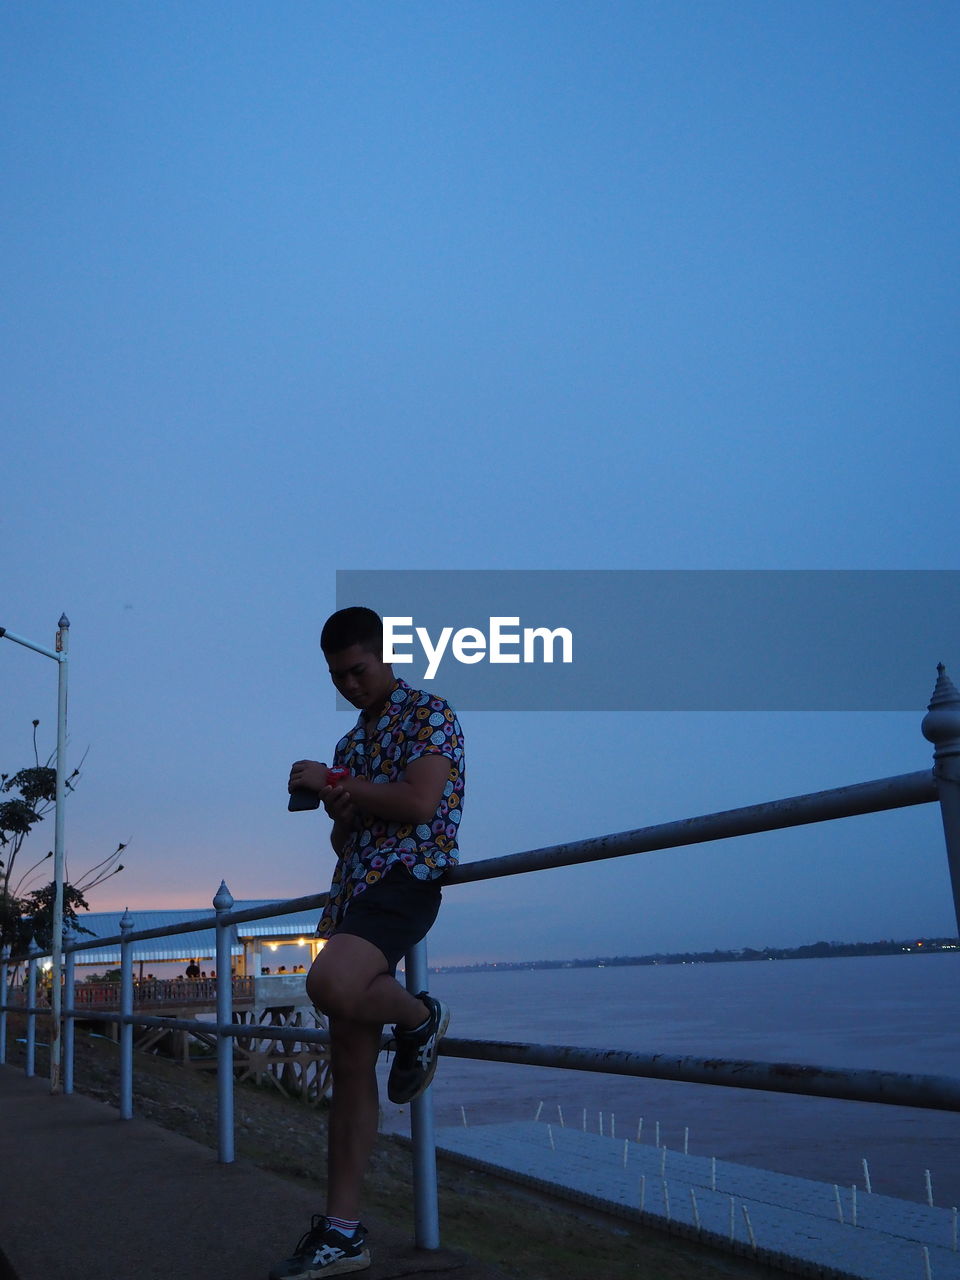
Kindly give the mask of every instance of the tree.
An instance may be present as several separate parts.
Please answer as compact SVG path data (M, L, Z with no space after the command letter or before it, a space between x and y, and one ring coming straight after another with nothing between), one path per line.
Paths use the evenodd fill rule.
M37 745L38 720L33 720L34 765L10 775L0 773L0 794L11 797L0 801L0 946L9 945L14 955L25 951L32 936L43 951L51 949L55 890L54 880L40 887L29 888L43 873L39 870L54 855L51 849L29 867L18 879L14 879L18 855L34 828L56 805L56 771L51 765L53 754L41 765ZM63 888L63 927L90 934L78 921L77 911L90 909L84 895L111 876L124 870L118 859L126 844L120 843L114 853L84 873L75 886L66 879ZM66 780L66 789L72 790L81 773L77 767Z
M20 912L19 927L16 939L10 946L15 955L25 952L29 946L31 935L42 951L52 950L55 883L51 882L40 889L33 891L19 900ZM89 910L89 906L82 892L75 887L65 883L63 887L62 917L64 933L69 930L93 936L92 931L80 924L76 914L78 910Z

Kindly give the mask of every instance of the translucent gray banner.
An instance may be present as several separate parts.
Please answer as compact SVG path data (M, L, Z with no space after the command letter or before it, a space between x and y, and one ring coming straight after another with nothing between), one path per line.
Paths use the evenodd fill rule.
M557 571L344 571L337 571L337 607L365 604L383 616L392 632L395 673L414 686L435 690L461 710L534 711L579 710L604 711L878 711L923 709L935 681L937 661L951 663L960 642L960 571L725 570Z

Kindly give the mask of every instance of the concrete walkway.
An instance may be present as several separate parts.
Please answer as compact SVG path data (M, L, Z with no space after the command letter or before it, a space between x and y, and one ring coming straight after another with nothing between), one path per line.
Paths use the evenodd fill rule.
M242 1161L222 1166L209 1148L143 1120L122 1121L114 1108L81 1095L51 1097L47 1080L25 1078L21 1069L0 1065L0 1248L14 1274L8 1275L0 1258L2 1280L254 1280L264 1280L272 1264L290 1252L318 1208L316 1193ZM408 1232L367 1219L374 1265L365 1274L372 1280L428 1275L460 1280L504 1280L501 1272L450 1250L431 1252L414 1249L412 1213Z
M950 1208L930 1206L775 1173L725 1161L719 1161L534 1121L437 1129L437 1148L466 1160L473 1167L487 1169L543 1190L752 1258L794 1274L837 1280L960 1280L956 1214Z

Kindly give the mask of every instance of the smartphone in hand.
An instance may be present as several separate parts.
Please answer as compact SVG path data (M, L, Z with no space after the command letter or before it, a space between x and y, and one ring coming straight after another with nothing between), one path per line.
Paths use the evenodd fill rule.
M316 810L320 805L320 798L318 793L308 788L298 788L289 794L288 811ZM333 786L341 785L351 774L350 768L343 766L335 766L327 768L326 785Z
M320 798L318 793L308 788L298 788L289 793L288 811L294 811L316 810L320 805Z

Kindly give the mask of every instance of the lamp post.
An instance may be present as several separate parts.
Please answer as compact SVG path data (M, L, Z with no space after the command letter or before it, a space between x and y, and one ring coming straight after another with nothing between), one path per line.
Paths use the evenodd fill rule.
M64 810L66 763L66 733L69 620L64 613L59 620L54 651L0 627L0 638L6 638L55 660L58 665L58 708L56 766L54 875L55 891L52 930L51 1019L50 1071L51 1093L61 1093L61 1016L62 994L61 986L62 962L64 846Z

